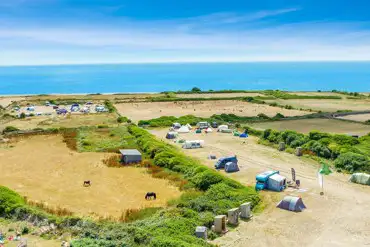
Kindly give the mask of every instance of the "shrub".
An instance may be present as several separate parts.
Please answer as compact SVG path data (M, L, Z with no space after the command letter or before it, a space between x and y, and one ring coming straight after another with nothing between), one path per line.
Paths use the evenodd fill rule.
M351 172L362 171L366 172L370 172L370 163L369 158L363 155L358 154L350 152L342 154L334 161L334 164L336 168L344 169Z
M257 116L258 118L265 119L269 119L269 115L268 117L267 115L263 113L259 113Z
M119 123L123 123L128 121L128 118L126 117L120 116L117 118L117 122Z
M22 119L26 118L26 114L23 112L22 112L19 117L21 119Z
M3 129L3 134L16 131L19 131L19 129L13 126L6 126L4 130Z
M318 131L312 131L310 132L309 133L309 139L312 140L321 140L319 139L330 137L331 135L327 133L323 133Z

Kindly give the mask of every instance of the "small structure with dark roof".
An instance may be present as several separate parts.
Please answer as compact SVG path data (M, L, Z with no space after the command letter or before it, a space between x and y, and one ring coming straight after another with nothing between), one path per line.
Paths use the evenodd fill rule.
M120 152L122 156L121 157L121 162L125 164L136 163L138 163L142 161L142 154L136 149L121 149Z

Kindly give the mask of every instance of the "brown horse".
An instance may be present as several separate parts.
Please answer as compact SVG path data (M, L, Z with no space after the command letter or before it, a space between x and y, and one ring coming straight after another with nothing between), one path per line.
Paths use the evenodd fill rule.
M152 199L152 197L155 201L156 199L156 193L152 192L147 192L145 196L145 199L148 200Z
M85 181L84 181L83 185L84 187L88 187L91 186L91 181L89 180Z

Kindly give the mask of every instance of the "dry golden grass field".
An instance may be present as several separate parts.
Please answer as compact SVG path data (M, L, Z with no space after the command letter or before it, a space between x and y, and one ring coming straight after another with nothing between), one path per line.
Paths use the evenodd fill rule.
M134 103L123 103L115 105L121 115L126 116L135 121L157 118L163 116L177 116L177 117L190 114L201 117L208 117L214 114L220 114L224 113L229 114L235 114L241 116L255 116L262 113L272 117L279 113L283 114L285 116L295 116L308 114L304 111L283 109L278 107L274 107L267 105L263 105L233 100L224 100L220 101L195 101L173 102L156 102Z
M364 122L370 120L370 113L366 114L360 114L350 115L338 117L339 118L351 120L355 121Z
M264 94L256 92L257 93L250 92L252 93L216 93L198 94L176 94L176 97L181 98L219 98L236 97L249 97L264 96Z
M8 145L0 144L0 180L2 185L8 187L33 201L45 202L52 208L59 207L64 208L79 215L91 216L118 217L127 209L138 209L148 207L165 207L168 200L176 198L180 195L180 191L166 180L152 178L144 168L127 167L119 168L109 168L103 164L102 160L112 154L102 153L77 153L67 148L60 135L40 135L17 140ZM150 191L156 192L158 197L156 201L146 201L143 196ZM83 187L83 180L91 180L92 187Z
M251 127L262 130L271 128L277 130L294 130L303 133L307 133L313 130L317 130L322 132L335 133L346 134L350 134L365 135L370 132L370 125L366 125L359 123L348 122L339 120L331 119L304 119L302 120L292 120L271 122L267 122L253 123L249 124Z
M344 110L361 111L370 110L370 99L344 99L340 100L336 99L291 99L287 100L279 99L273 100L265 100L270 103L275 102L284 105L290 105L296 108L311 109L315 111L334 112L338 110Z
M23 119L16 119L2 123L0 123L0 131L7 126L13 126L23 130L38 128L43 128L64 127L69 128L85 126L104 125L113 125L117 123L117 117L115 114L103 113L97 114L74 114L63 116L40 116L30 117Z

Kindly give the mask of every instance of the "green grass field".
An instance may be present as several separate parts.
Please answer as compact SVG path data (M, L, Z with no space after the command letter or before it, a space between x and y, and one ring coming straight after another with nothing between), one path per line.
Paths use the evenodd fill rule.
M137 148L135 141L133 136L128 133L126 126L123 126L115 128L87 128L79 131L78 136L78 150L81 152L115 152L119 149L130 148Z

